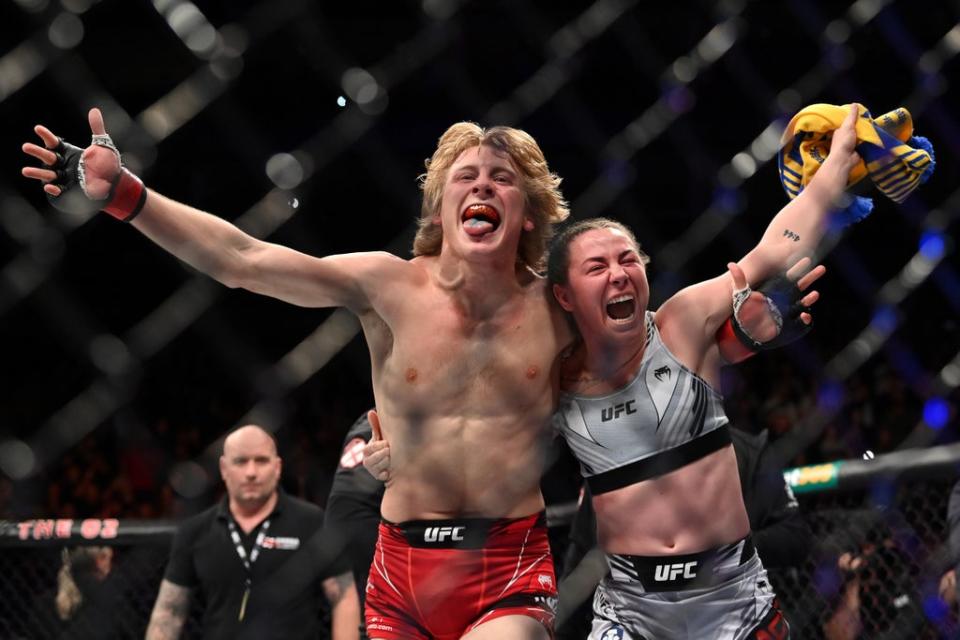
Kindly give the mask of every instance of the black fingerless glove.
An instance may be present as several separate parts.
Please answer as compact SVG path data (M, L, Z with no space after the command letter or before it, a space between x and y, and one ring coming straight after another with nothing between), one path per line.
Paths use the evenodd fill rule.
M766 281L756 290L764 296L772 312L780 318L780 330L777 336L768 342L761 343L756 341L741 328L738 320L734 316L732 323L734 333L744 346L754 351L764 351L778 348L800 339L811 330L813 323L807 324L800 317L802 313L809 312L810 308L802 305L800 301L804 295L794 282L783 274Z
M57 147L51 150L57 155L55 162L49 167L56 172L56 177L50 184L60 187L61 193L56 196L48 193L47 197L52 206L65 213L77 215L88 215L101 210L122 221L129 222L141 211L146 199L147 191L142 181L121 165L119 152L106 134L95 136L93 143L111 149L117 156L120 170L112 182L108 196L103 199L93 199L86 194L82 158L84 150L69 143L60 138Z

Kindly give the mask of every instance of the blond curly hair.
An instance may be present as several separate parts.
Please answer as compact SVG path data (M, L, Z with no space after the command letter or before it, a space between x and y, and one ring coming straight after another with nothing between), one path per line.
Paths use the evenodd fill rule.
M418 230L413 245L414 256L439 255L442 243L442 227L433 223L433 218L440 214L443 191L449 169L463 151L477 146L486 145L499 152L507 154L520 173L520 189L524 193L527 212L535 228L522 234L517 261L539 272L544 268L546 247L553 233L552 225L566 219L569 214L569 208L560 191L561 178L550 171L543 154L533 137L522 130L500 126L485 129L472 122L461 122L450 126L441 137L434 155L424 163L427 171L419 177L423 198Z

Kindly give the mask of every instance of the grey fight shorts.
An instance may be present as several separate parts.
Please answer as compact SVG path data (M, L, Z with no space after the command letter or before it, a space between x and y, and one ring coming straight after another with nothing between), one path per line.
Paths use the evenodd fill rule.
M789 626L779 610L773 590L751 540L749 536L738 542L695 554L655 557L608 554L607 559L611 571L598 587L594 596L592 628L587 640L667 640L682 639L745 640L758 637L773 640L789 639Z

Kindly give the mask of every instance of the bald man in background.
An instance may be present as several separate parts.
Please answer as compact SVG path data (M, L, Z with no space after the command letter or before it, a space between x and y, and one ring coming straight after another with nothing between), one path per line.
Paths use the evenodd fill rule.
M279 487L282 465L273 436L257 425L240 426L226 437L219 467L227 491L220 503L181 523L174 538L169 561L146 633L147 640L178 639L189 613L192 596L199 592L206 604L202 621L202 638L311 639L331 637L335 640L354 640L359 637L359 604L350 567L331 538L322 529L324 511L317 506L286 494ZM332 608L332 629L329 635L320 623L324 595Z

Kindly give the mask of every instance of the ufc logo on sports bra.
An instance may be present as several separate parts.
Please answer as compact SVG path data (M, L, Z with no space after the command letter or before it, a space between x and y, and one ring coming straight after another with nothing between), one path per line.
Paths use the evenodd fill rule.
M634 400L630 400L625 403L621 403L602 409L601 416L602 422L606 422L618 418L622 415L626 414L627 415L636 413L635 405L636 401Z
M696 572L694 569L697 564L697 560L685 563L663 564L656 566L654 579L659 582L672 581L682 576L685 579L691 579L696 577Z
M424 542L443 542L448 539L455 541L464 541L463 530L466 528L462 526L443 526L439 527L427 527L424 532Z

